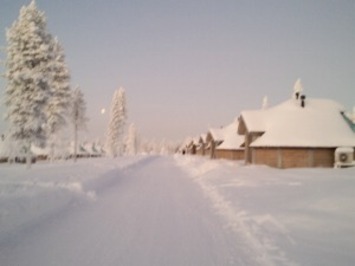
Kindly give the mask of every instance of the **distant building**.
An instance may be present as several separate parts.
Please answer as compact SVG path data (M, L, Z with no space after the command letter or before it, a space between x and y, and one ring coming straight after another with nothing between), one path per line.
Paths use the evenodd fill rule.
M207 134L203 134L199 136L196 140L197 140L196 143L197 147L196 150L196 154L199 155L203 156L206 155L206 148Z
M206 149L205 154L209 156L212 159L216 158L216 154L215 152L217 147L223 142L224 138L224 136L222 128L211 128L210 130L209 128L206 138Z
M219 159L242 160L244 159L244 149L243 145L245 140L244 136L238 135L237 130L238 132L239 121L234 121L234 122L227 126L223 127L222 131L223 137L223 141L220 145L216 147L215 152L215 158Z

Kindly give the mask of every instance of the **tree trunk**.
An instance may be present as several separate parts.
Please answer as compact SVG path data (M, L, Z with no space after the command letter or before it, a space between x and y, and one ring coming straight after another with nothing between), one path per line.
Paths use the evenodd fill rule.
M54 145L53 141L50 145L50 162L53 163L54 159Z
M52 131L50 136L49 138L49 142L50 150L48 155L49 157L50 162L53 163L54 159L55 142L54 132Z
M77 158L77 143L78 135L77 137L78 128L77 123L75 123L74 128L74 153L73 158L74 156L74 162L76 162Z
M30 169L31 167L32 162L31 153L31 141L26 148L26 154L25 152L26 157L26 161L27 169Z

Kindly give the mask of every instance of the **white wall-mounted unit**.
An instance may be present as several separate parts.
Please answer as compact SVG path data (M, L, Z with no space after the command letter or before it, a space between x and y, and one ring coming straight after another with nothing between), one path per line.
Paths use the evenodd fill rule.
M335 151L335 167L346 167L355 166L354 155L354 149L351 147L338 147Z

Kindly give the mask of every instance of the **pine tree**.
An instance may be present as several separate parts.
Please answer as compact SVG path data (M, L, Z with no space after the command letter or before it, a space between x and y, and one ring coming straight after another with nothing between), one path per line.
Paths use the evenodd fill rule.
M64 52L57 38L52 40L52 49L51 72L52 76L51 77L50 98L46 109L47 119L47 131L50 147L50 158L53 159L54 153L55 140L58 138L58 132L65 127L66 124L68 123L69 111L71 104L71 100L70 77L69 71L65 63L65 59Z
M123 88L119 88L121 89L116 90L113 97L111 107L111 111L106 143L106 150L109 155L115 157L123 154L124 150L124 140L125 126L127 117L126 110L126 105L125 92Z
M78 86L73 92L72 95L72 103L71 116L74 127L74 152L73 157L75 162L77 158L78 136L78 130L86 128L86 124L88 120L86 116L86 103L84 99L84 96Z
M7 45L6 50L7 57L5 63L6 68L5 77L7 81L5 96L5 102L7 109L6 118L9 123L9 135L12 140L20 143L24 148L26 154L28 166L30 167L30 148L33 143L42 147L45 145L46 136L44 126L46 122L45 108L49 98L50 78L50 69L49 65L50 57L50 44L52 37L47 31L46 26L46 19L44 13L38 10L34 0L28 5L21 8L19 17L6 32Z

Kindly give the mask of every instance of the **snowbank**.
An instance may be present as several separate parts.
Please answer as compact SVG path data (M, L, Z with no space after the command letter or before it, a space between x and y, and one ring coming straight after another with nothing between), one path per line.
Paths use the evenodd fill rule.
M355 245L355 214L354 210L355 194L355 168L341 169L301 169L283 170L271 168L264 166L243 166L227 161L213 161L201 158L187 156L185 157L176 157L177 162L201 188L217 213L223 218L225 223L235 234L237 239L242 239L243 244L240 248L255 258L255 265L355 265L355 256L353 252Z

